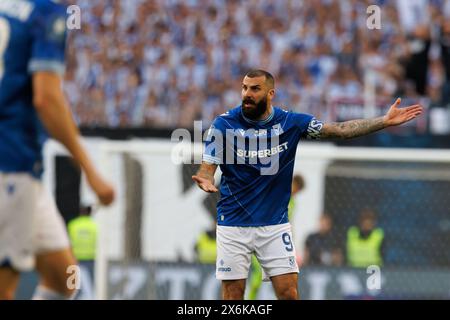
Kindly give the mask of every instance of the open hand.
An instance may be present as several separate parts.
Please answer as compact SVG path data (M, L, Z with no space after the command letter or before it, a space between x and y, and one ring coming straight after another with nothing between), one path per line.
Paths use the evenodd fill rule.
M218 190L214 185L214 181L212 181L209 179L201 177L197 175L193 175L192 178L202 190L209 193L213 193L218 192Z
M417 104L402 108L398 108L399 104L400 106L401 99L398 97L394 104L392 105L387 113L384 117L384 124L387 126L395 126L409 121L415 118L420 115L423 111L423 107Z

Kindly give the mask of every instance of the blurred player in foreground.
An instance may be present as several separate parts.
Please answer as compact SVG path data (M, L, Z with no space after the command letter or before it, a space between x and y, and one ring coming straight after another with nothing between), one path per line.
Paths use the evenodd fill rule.
M114 198L114 189L98 173L80 142L79 133L66 102L62 89L62 76L64 69L64 58L66 35L66 7L49 0L0 0L0 299L13 299L21 271L26 271L36 268L40 276L40 281L32 299L67 299L73 297L77 289L68 284L68 267L77 263L73 256L64 223L51 196L46 193L40 179L43 170L42 149L48 133L64 145L84 171L87 180L102 204L110 204Z
M377 118L353 120L340 123L322 123L311 115L289 112L271 104L275 94L274 77L264 70L252 70L245 75L242 84L242 104L217 117L210 128L206 142L202 165L196 175L192 177L204 192L217 192L214 182L214 174L219 164L222 172L220 188L221 198L217 206L218 213L216 277L222 281L222 299L243 299L252 253L256 254L264 273L264 280L272 282L277 299L298 299L298 266L296 261L291 229L288 219L288 205L290 197L295 155L298 142L303 137L312 139L329 138L352 138L368 134L388 127L402 124L415 118L422 113L422 108L419 104L399 109L400 99L396 100L385 115ZM235 144L235 140L244 139L248 142Z

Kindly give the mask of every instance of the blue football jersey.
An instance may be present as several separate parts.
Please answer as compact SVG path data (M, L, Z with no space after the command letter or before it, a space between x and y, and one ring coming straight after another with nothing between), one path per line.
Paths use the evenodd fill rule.
M295 156L298 142L302 137L309 138L318 138L323 124L311 115L296 113L273 106L271 115L265 121L253 121L244 117L240 105L215 119L207 135L203 157L203 161L219 165L222 172L220 187L221 197L217 205L217 224L225 226L262 226L282 224L288 222L288 205L291 194L291 188Z
M49 0L0 0L0 172L27 172L38 178L41 174L43 169L42 158L42 147L48 135L38 117L33 105L32 74L39 71L48 71L60 74L64 73L64 58L66 38L66 7Z

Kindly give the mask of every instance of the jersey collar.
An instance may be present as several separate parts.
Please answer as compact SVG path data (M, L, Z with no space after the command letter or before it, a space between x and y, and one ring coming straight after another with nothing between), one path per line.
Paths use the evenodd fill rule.
M272 120L274 116L275 110L273 106L270 107L272 107L272 111L271 113L266 119L262 120L257 120L259 121L252 120L244 116L244 115L242 111L242 106L241 104L241 109L240 111L242 116L245 121L251 124L256 125L262 125L266 124Z

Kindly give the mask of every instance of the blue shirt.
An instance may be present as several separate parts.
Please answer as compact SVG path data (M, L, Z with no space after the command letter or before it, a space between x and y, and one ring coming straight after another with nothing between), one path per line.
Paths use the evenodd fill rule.
M288 222L288 205L291 194L291 188L295 156L298 142L302 137L309 138L318 138L321 129L323 124L310 115L291 112L277 107L272 108L272 113L265 121L253 121L246 118L242 113L240 105L215 119L207 135L203 158L205 162L219 165L222 172L220 187L221 198L217 204L218 224L225 226L262 226L282 224Z
M64 73L64 58L66 38L66 7L49 0L0 0L0 172L22 172L29 173L35 177L40 177L43 171L42 148L47 137L47 133L39 119L33 105L32 74L39 71L48 71L60 74Z

